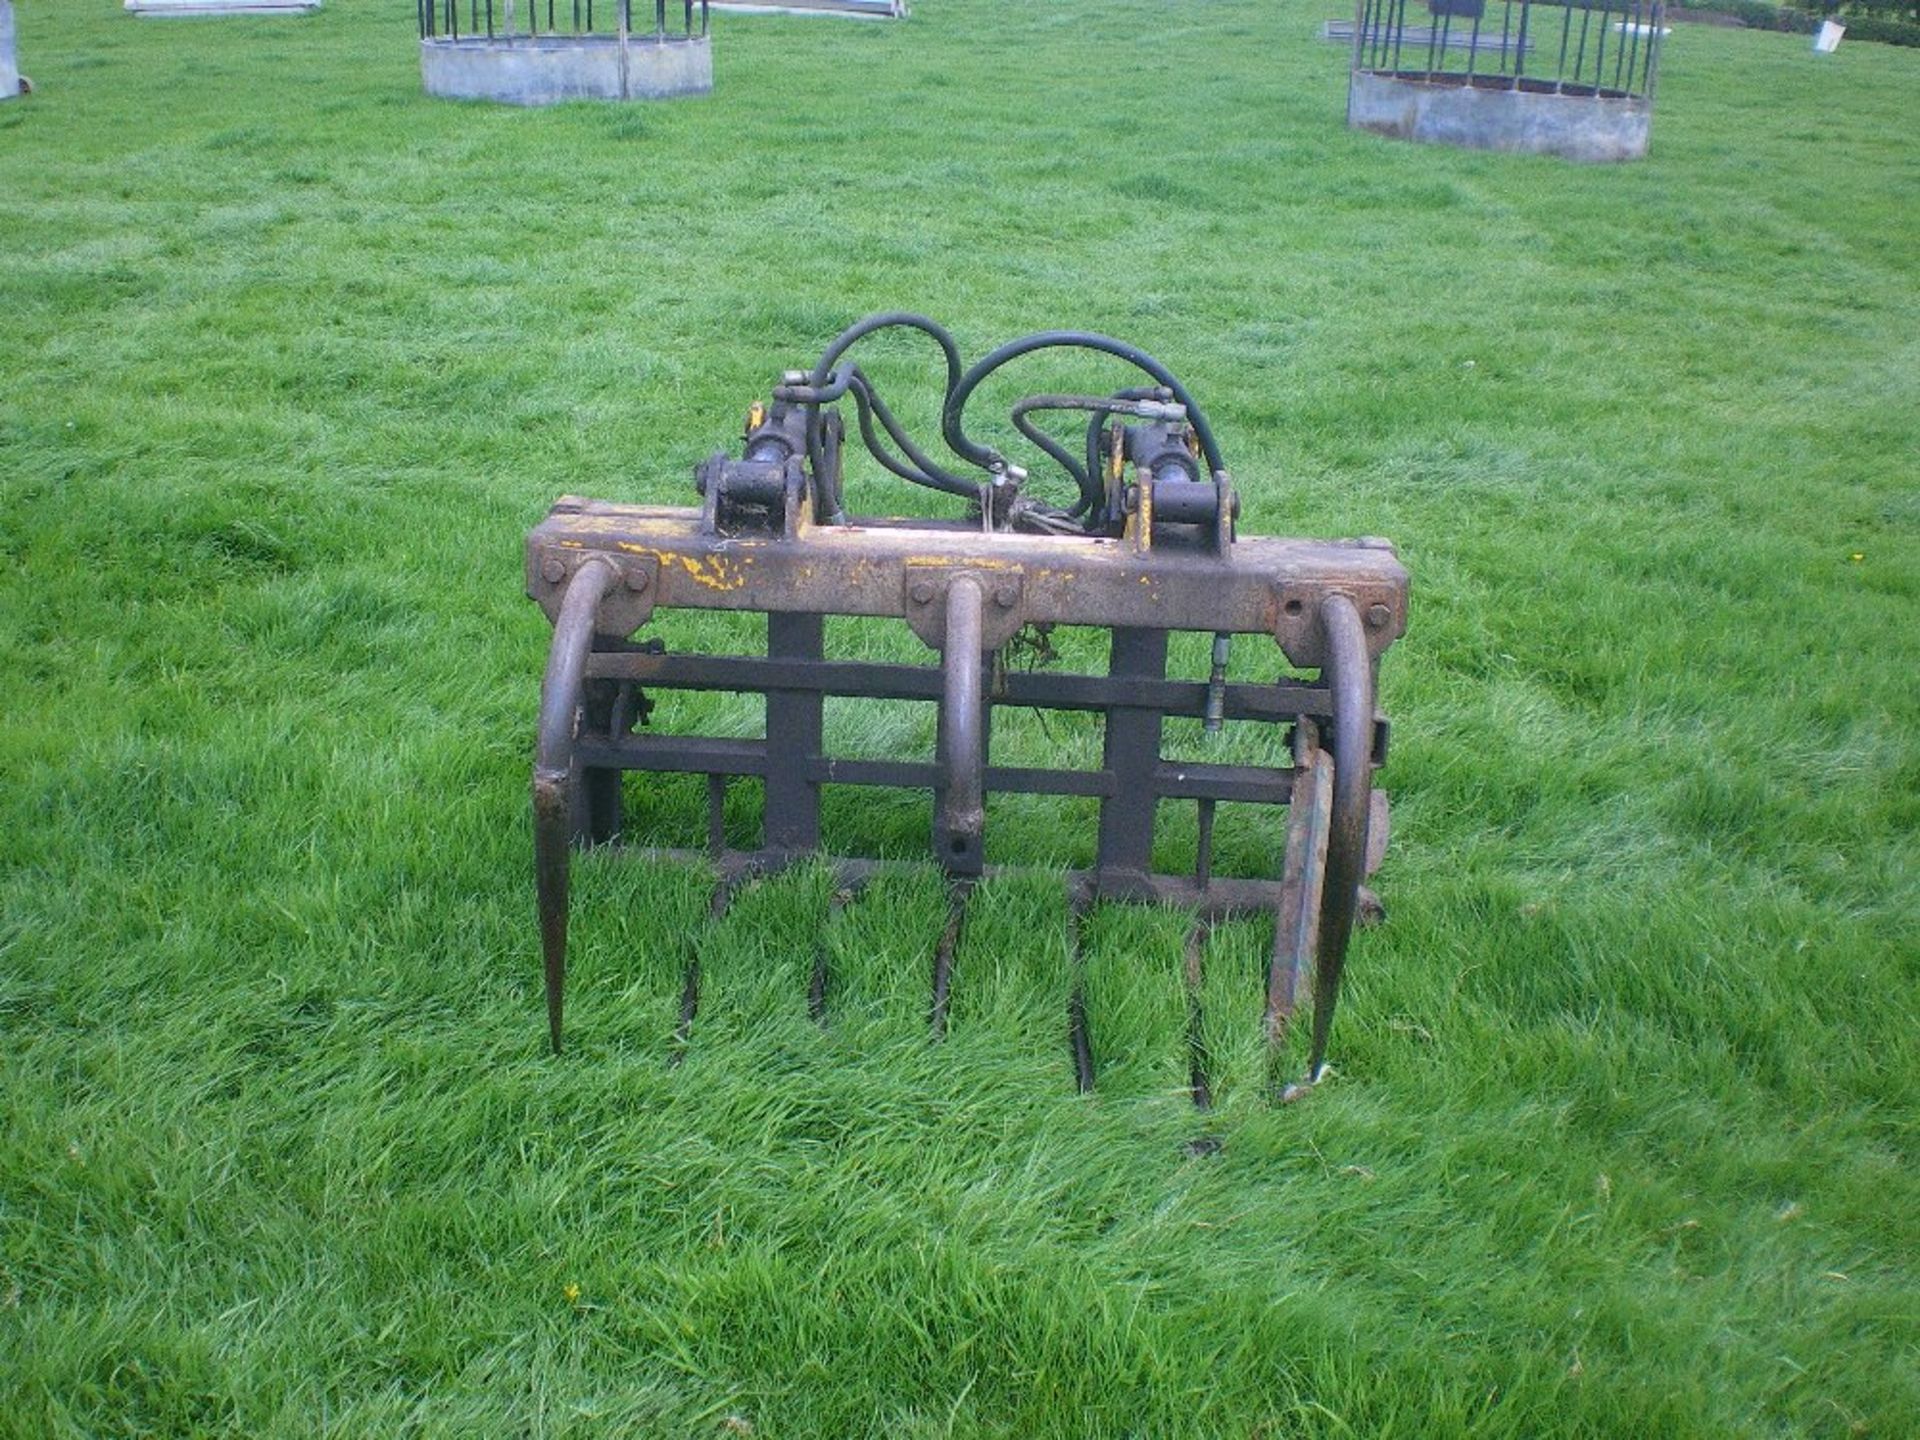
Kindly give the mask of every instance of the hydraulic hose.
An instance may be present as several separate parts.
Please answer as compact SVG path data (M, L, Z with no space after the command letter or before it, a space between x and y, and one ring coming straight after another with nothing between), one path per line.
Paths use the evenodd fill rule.
M1004 459L995 450L972 441L964 434L963 417L967 401L979 384L995 371L1016 358L1046 348L1080 348L1108 354L1132 364L1166 387L1186 409L1211 473L1226 469L1205 414L1170 370L1147 352L1120 340L1090 332L1045 331L1006 343L972 365L949 391L943 413L943 434L949 447L962 458L990 470L1004 466Z
M927 317L911 312L896 311L871 314L839 333L822 354L809 377L812 390L821 391L829 385L835 362L862 338L884 328L905 328L918 330L932 338L941 349L947 368L946 387L949 396L959 379L962 367L960 352L949 331ZM877 459L893 473L953 494L971 496L977 492L976 484L935 464L914 446L868 384L866 398L888 433L924 474L911 476L874 446L870 426L862 423L862 436ZM816 475L824 474L825 458L819 405L836 396L805 401L808 459ZM838 496L834 497L834 509L838 511Z

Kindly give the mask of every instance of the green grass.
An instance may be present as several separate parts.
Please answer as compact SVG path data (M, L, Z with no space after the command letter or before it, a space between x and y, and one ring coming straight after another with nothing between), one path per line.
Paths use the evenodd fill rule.
M717 17L715 97L667 106L514 112L422 98L407 6L338 0L309 22L138 23L109 3L24 3L20 49L40 93L0 113L0 1377L0 1435L1839 1435L1920 1433L1915 1162L1920 456L1920 174L1909 132L1920 54L1685 26L1666 55L1651 159L1611 169L1402 146L1342 129L1344 62L1311 4L925 1L905 26ZM925 974L943 899L932 875L893 880L834 925L835 1023L812 1028L802 998L827 894L817 871L762 883L710 928L698 879L591 856L580 868L571 1053L543 1053L528 852L527 761L546 624L520 594L520 539L557 493L672 500L773 376L864 311L899 305L943 317L970 351L1053 324L1119 332L1164 356L1209 406L1258 532L1392 535L1415 576L1413 629L1382 670L1395 736L1388 923L1357 942L1329 1085L1284 1110L1257 1095L1257 928L1223 933L1208 984L1223 1104L1203 1121L1183 1099L1177 916L1103 913L1088 934L1102 1089L1073 1097L1063 1046L1064 911L1046 880L989 884L961 954L950 1043L924 1043ZM997 808L992 853L1048 861L1085 852L1089 814ZM927 814L913 801L833 813L846 840L915 853ZM870 367L923 435L937 399L925 355L902 341ZM663 1064L686 955L704 959L709 1001L684 1067ZM888 750L926 741L923 714L835 724ZM696 832L698 797L669 786L644 814ZM1096 732L1064 721L1011 743L1085 750ZM1037 360L1032 389L1110 378ZM854 498L892 508L913 498L864 473ZM676 620L705 649L752 631ZM1246 643L1235 665L1270 676L1273 653Z

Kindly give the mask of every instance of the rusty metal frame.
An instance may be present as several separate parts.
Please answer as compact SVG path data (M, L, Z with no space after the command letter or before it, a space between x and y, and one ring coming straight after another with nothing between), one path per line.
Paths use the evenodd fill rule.
M933 1026L940 1031L967 889L986 872L985 798L1005 792L1090 796L1101 805L1096 865L1067 875L1075 919L1099 901L1154 901L1188 908L1196 918L1187 971L1197 987L1204 928L1227 917L1272 913L1276 931L1266 990L1266 1040L1277 1058L1296 1008L1311 997L1313 1017L1306 1083L1319 1078L1376 820L1371 771L1385 758L1387 727L1374 708L1377 658L1406 627L1407 577L1387 542L1241 538L1225 545L1202 527L1167 526L1148 547L1129 537L998 534L964 521L812 523L790 488L782 525L725 532L708 509L622 505L564 497L527 539L527 589L556 627L542 698L534 781L537 869L551 1044L561 1046L570 846L623 839L620 776L627 771L705 774L714 808L706 859L717 873L716 910L739 881L817 854L822 785L882 785L932 792L934 853L956 887L953 915L935 955ZM934 761L835 757L822 749L822 702L828 695L933 701L940 708ZM1003 705L1093 711L1105 715L1103 763L1095 771L997 766L990 761L991 710ZM1271 635L1292 665L1318 678L1216 685L1167 677L1171 631ZM1211 708L1229 719L1292 726L1292 764L1274 767L1171 761L1161 754L1165 719L1207 716ZM756 692L767 697L764 739L671 735L634 729L652 690ZM1223 800L1291 805L1275 878L1229 878L1211 873L1212 809ZM631 638L662 608L766 613L769 623L766 655L674 655ZM1024 625L1100 626L1113 634L1107 674L1008 671L989 685L989 657ZM939 657L931 666L827 658L822 650L825 616L902 621ZM1164 799L1197 804L1200 842L1192 874L1156 874L1151 867L1156 811ZM718 823L718 802L733 777L756 778L766 789L761 845L730 849ZM1093 1064L1084 1001L1075 987L1068 1036L1080 1084L1092 1084ZM843 886L862 885L882 864L857 857L834 860ZM690 1027L699 1001L693 974L682 1019ZM825 982L817 972L809 1007L819 1012ZM1206 1099L1197 1061L1195 1099Z

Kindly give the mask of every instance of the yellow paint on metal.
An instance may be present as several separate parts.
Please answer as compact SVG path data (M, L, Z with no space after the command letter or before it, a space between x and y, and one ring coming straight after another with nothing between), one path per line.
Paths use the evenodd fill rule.
M717 555L703 557L699 556L672 555L661 558L678 564L695 583L706 589L725 592L742 588L748 583L740 565L728 557Z

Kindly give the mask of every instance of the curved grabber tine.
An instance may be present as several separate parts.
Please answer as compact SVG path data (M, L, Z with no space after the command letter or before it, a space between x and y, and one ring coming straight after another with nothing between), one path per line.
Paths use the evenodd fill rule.
M1332 698L1331 744L1332 776L1322 900L1315 956L1314 1009L1306 1084L1317 1083L1323 1072L1330 1029L1366 870L1371 804L1374 713L1374 676L1359 610L1348 596L1334 593L1320 606L1326 644L1323 678Z
M1264 1032L1269 1086L1283 1099L1292 1097L1281 1072L1292 1016L1314 986L1311 968L1318 946L1326 873L1326 858L1332 794L1332 765L1313 721L1302 718L1296 731L1294 780L1289 805L1280 902L1275 915L1275 931L1267 978Z
M600 603L618 576L614 566L592 558L578 568L569 583L559 610L543 683L532 785L536 879L551 1046L557 1054L561 1048L567 931L570 853L576 776L574 751L583 697L584 677Z

